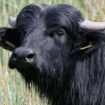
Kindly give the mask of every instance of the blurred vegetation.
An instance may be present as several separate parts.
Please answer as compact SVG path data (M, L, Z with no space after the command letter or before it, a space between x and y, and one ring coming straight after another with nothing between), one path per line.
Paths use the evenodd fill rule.
M26 87L24 81L21 77L19 73L18 74L16 70L9 70L8 67L8 59L10 55L10 52L7 51L0 48L0 105L49 105L46 103L48 103L46 98L41 99L38 93L37 86L35 90L34 91L33 86L31 90L30 90ZM105 21L105 0L39 0L41 1L37 0L0 0L0 26L8 26L8 16L10 15L16 17L16 16L23 7L28 4L33 3L37 4L41 3L54 4L62 3L71 4L77 8L83 13L86 18L96 21Z

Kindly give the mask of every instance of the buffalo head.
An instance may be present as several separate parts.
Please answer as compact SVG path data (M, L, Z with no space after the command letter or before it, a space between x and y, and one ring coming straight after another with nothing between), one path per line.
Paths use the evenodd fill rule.
M9 61L9 67L13 69L14 68L16 68L22 75L25 78L26 82L30 83L31 82L39 86L40 90L51 98L51 100L53 96L54 101L61 100L57 102L63 103L61 104L63 105L69 105L64 101L62 100L62 96L63 97L65 101L68 96L68 94L64 95L65 92L70 93L66 91L71 89L70 88L70 81L73 80L73 74L75 71L75 65L76 59L80 57L78 56L84 55L88 53L90 53L97 48L97 45L101 45L104 40L105 42L105 36L102 34L104 33L103 29L105 29L105 23L103 22L93 22L85 19L81 13L80 12L80 11L70 5L43 5L39 6L35 5L28 5L21 10L16 19L12 18L13 19L9 18L9 22L13 28L9 28L5 27L0 28L0 45L4 48L8 50L12 51L12 54ZM56 101L57 105L60 105L57 103ZM64 92L63 94L61 93Z

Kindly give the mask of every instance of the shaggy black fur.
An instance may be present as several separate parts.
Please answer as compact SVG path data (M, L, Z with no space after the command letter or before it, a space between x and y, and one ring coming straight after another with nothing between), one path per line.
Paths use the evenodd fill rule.
M18 16L17 15L17 20L15 29L3 28L0 29L1 39L1 46L7 49L9 49L2 44L6 45L2 41L8 40L17 47L13 49L13 53L10 59L9 64L9 68L16 68L26 80L26 83L32 83L38 86L41 94L46 95L52 103L52 105L105 105L105 45L104 47L105 41L105 31L103 30L98 31L84 30L79 27L79 23L85 19L80 12L76 9L70 5L66 5L45 5L41 7L34 5L29 5L22 9ZM35 55L32 62L28 63L24 60L16 60L18 59L15 54L16 50L22 49L29 48L33 49ZM85 46L89 44L90 42L93 46L91 48L84 50L80 51L80 48ZM10 38L9 36L15 36L15 38L13 37Z

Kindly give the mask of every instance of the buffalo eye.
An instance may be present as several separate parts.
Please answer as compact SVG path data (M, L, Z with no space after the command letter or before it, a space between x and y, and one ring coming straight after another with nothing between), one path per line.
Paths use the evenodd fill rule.
M63 29L57 31L56 30L55 35L59 36L63 36L65 33Z
M62 28L58 29L60 28L56 28L56 29L50 31L49 36L55 40L59 42L64 43L65 41L66 33L64 29Z
M49 31L49 36L52 37L57 36L55 35L60 36L66 35L65 34L65 32L63 28L58 29L60 28L55 28L50 30Z

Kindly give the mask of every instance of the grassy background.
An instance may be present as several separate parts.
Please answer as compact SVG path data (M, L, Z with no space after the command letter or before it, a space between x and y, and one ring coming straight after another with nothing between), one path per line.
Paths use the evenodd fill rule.
M0 105L49 105L46 103L48 103L46 98L41 99L39 96L37 88L34 91L33 87L29 92L29 90L25 85L24 81L19 74L19 73L16 72L16 70L8 70L8 59L10 55L10 52L7 51L0 48ZM0 0L0 26L8 26L8 16L11 15L15 17L22 8L24 6L31 3L45 3L50 4L65 3L74 5L77 8L83 13L86 18L97 21L105 21L105 0L39 0L41 1L37 0Z

